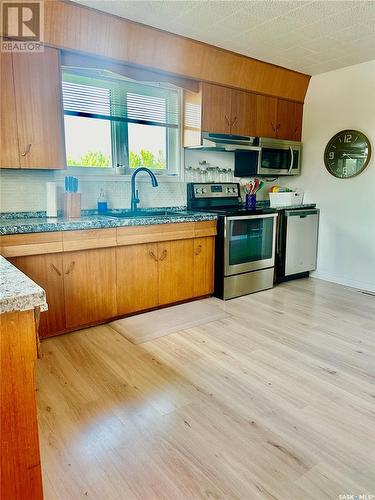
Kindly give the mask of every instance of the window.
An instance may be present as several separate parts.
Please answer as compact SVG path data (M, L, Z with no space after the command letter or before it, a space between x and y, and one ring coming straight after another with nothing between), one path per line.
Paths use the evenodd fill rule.
M67 159L68 166L109 168L113 166L124 166L132 169L143 166L162 172L174 173L178 171L180 155L180 95L178 90L154 85L133 82L105 71L63 69L63 97Z

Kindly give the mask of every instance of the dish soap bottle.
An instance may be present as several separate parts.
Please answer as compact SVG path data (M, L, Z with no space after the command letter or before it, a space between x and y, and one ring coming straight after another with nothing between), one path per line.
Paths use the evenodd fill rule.
M108 206L108 205L105 193L103 189L101 189L100 192L97 203L97 206L98 214L103 214L107 212Z

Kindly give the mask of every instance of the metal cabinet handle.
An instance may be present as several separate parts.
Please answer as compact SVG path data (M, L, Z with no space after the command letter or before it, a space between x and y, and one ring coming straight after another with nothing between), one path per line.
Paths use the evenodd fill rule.
M294 164L294 152L292 147L289 148L291 155L291 159L289 168L288 173L289 174L290 174L293 168Z
M202 245L200 245L196 248L195 255L199 255L201 253L202 249Z
M51 264L50 267L56 272L58 276L61 276L62 274L58 268L53 264Z
M168 250L164 249L159 259L159 261L163 261L167 256L167 251Z
M73 270L75 265L75 261L72 261L70 264L68 269L65 273L65 275L69 275Z
M149 251L149 255L153 260L157 262L158 260L158 259L154 253L153 251Z
M25 153L21 153L21 156L25 157L30 151L32 144L30 144L32 143L28 144L24 152Z
M231 128L232 127L237 123L238 119L238 118L239 117L235 116L231 124Z

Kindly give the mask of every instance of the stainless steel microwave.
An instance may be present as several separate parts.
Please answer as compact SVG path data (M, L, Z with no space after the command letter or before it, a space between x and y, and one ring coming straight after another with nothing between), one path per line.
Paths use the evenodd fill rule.
M259 138L259 144L245 149L239 149L235 150L235 166L234 175L237 177L248 177L256 175L276 176L283 175L300 175L301 163L302 143L300 142L266 138Z

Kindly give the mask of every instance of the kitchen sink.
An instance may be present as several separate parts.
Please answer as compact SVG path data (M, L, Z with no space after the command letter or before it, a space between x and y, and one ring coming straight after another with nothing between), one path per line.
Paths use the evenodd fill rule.
M178 215L178 212L167 210L139 210L135 211L111 212L104 214L108 217L123 218L131 218L164 217Z

